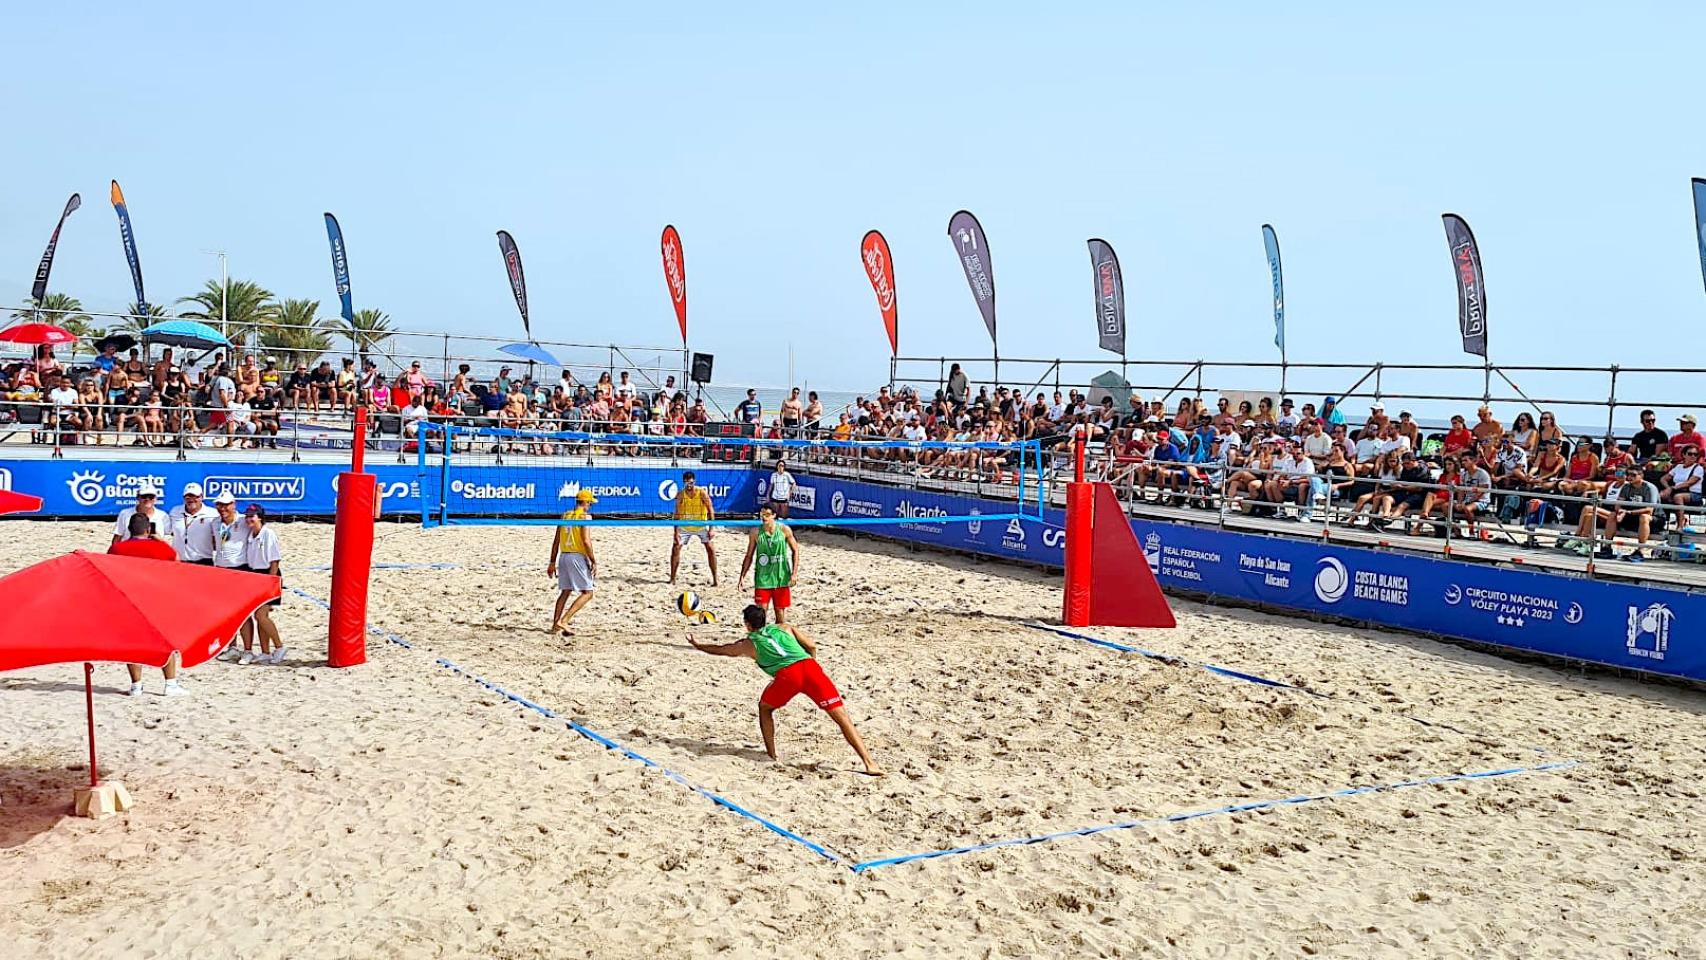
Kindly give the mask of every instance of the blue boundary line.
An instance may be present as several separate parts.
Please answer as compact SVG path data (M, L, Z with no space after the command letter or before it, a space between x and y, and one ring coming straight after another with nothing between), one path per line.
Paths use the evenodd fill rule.
M913 862L987 851L1006 847L1028 845L1142 827L1182 822L1188 820L1297 805L1319 801L1457 782L1505 777L1567 769L1577 765L1577 761L1560 761L1540 765L1444 775L1385 784L1349 787L1331 792L1241 803L1207 810L1181 812L1165 816L1106 824L1065 831L1000 840L968 846L872 859L850 865L855 873Z
M750 820L831 862L858 874L884 867L1004 848L1197 819L1417 787L1569 769L1578 765L1577 761L1560 761L1531 766L1452 774L1384 784L1349 787L1325 793L1247 802L1207 810L1179 812L1166 816L1099 825L1058 832L992 841L975 845L879 858L855 863L816 842L755 813L618 742L560 714L469 671L444 657L434 657L436 664L542 716L564 723L566 728L604 748L656 770L669 779L737 815ZM1293 689L1321 697L1326 695L1277 681L1163 655L1122 644L1033 623L1028 625L1124 652L1132 652L1163 661L1186 664L1248 682ZM398 635L366 623L367 632L406 649L426 651ZM329 602L293 586L289 591L329 611Z
M596 731L473 673L446 658L434 656L436 664L544 717L562 722L570 730L604 748L656 770L671 780L724 808L800 845L833 863L848 867L847 859L824 846L782 826L690 780L682 775ZM411 642L391 632L366 624L369 633L410 650L418 649ZM292 586L292 592L326 609L330 609L329 602Z
M1204 662L1193 661L1186 658L1152 651L1037 622L1025 622L1026 626L1118 651L1133 653L1171 665L1192 667L1223 677L1265 686L1296 691L1314 697L1335 702L1366 705L1357 700L1338 697L1308 688ZM1465 736L1480 737L1491 742L1496 739L1437 721L1432 721L1410 714L1395 714L1399 717L1425 727L1441 729ZM1513 747L1543 755L1547 752L1537 747Z

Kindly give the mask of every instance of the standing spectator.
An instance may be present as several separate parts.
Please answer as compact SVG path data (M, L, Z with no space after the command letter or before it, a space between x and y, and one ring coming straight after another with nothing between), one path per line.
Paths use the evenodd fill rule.
M969 381L960 364L955 362L951 367L947 382L947 395L949 399L961 404L969 402L970 392Z
M178 556L171 545L151 536L152 528L149 519L139 512L131 516L127 524L127 537L109 545L108 554L175 562ZM177 679L178 655L174 650L163 667L164 683L163 695L170 697L186 693ZM127 664L130 680L129 695L133 697L141 696L144 692L141 664Z
M148 519L154 539L170 542L173 531L169 514L156 508L160 491L151 484L145 484L138 489L135 496L135 505L120 512L116 520L109 549L130 536L130 517L139 515Z
M804 406L800 397L800 391L799 387L792 387L788 397L783 401L780 411L780 420L784 437L797 437L804 418ZM782 514L785 519L787 514Z
M67 381L63 375L54 372L49 382L52 386L47 395L49 405L43 426L50 430L76 429L78 418L77 412L80 402L80 395Z
M204 491L201 483L191 482L184 485L182 496L183 503L171 510L169 517L177 559L189 563L212 566L216 547L215 538L218 521L217 512L204 504Z
M244 513L248 534L244 549L245 566L253 572L281 578L282 547L276 532L266 525L266 509L258 504L251 504ZM254 612L255 633L259 634L261 650L259 657L251 657L249 644L245 641L245 653L240 663L262 662L276 665L282 663L287 652L271 616L270 608L281 604L281 597L267 601Z
M770 505L780 519L788 519L792 494L795 487L794 477L788 472L785 460L778 460L769 481L768 497Z
M1679 432L1671 437L1666 448L1673 453L1673 457L1686 447L1692 446L1699 450L1706 450L1706 437L1699 433L1696 427L1696 418L1691 414L1686 414L1679 418Z
M1631 438L1631 447L1638 461L1644 463L1668 450L1669 436L1656 425L1656 413L1650 409L1643 409L1639 416L1642 429Z
M735 420L756 425L762 421L762 405L756 397L756 390L749 388L746 392L746 397L736 405L734 412Z

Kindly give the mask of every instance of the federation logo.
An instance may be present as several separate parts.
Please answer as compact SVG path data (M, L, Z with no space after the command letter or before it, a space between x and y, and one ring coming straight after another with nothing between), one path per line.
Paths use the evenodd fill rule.
M1462 589L1456 584L1449 584L1444 593L1444 599L1447 604L1456 605L1462 600Z
M1572 602L1566 610L1564 617L1565 622L1572 625L1580 623L1583 620L1585 611L1580 602Z
M1669 632L1675 615L1666 605L1655 603L1642 608L1632 605L1628 607L1626 642L1628 655L1663 661L1668 649Z
M967 529L970 536L975 537L979 536L981 532L983 523L980 519L974 519L967 522ZM969 510L969 514L974 517L981 516L981 509L974 507Z
M1332 604L1341 600L1349 587L1349 576L1344 564L1335 558L1327 557L1320 560L1313 584L1315 593L1322 602Z
M1145 558L1152 572L1159 574L1161 564L1162 542L1158 534L1152 531L1144 537L1144 552Z
M831 512L834 516L842 516L846 508L846 497L842 491L837 490L832 495L830 504Z

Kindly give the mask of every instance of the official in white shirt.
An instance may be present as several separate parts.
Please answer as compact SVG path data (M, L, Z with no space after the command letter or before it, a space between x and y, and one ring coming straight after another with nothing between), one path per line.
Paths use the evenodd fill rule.
M779 519L787 519L792 495L795 485L794 477L788 473L785 461L778 460L769 482L768 498Z
M120 512L115 523L110 547L129 537L129 522L132 515L143 514L149 518L153 537L171 543L173 530L170 514L158 509L157 504L161 492L150 483L137 489L135 506L126 508Z
M169 516L173 534L173 542L180 561L212 566L216 548L215 539L219 519L217 511L204 503L202 484L192 482L185 485L182 492L183 504L172 509Z
M278 535L266 522L266 509L258 504L250 504L245 511L245 519L249 532L245 548L246 565L251 572L281 577L282 548ZM254 657L245 636L245 652L238 663L258 663L281 664L287 653L271 615L271 607L280 605L282 599L273 599L255 610L253 619L255 631L260 637L261 653Z

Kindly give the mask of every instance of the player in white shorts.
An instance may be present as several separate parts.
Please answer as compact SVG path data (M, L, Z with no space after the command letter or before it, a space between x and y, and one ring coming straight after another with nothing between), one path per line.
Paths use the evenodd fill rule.
M674 528L670 561L670 584L676 582L682 546L697 538L703 544L711 574L711 587L717 586L717 565L709 523L715 521L715 510L709 491L697 485L694 472L688 471L683 474L681 486L675 499L673 516L677 520L707 520L706 526L679 526Z

